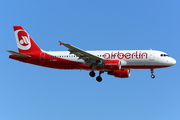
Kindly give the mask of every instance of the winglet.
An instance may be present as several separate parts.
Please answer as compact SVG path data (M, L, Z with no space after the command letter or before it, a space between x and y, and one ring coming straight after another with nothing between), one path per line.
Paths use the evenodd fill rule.
M59 40L60 45L63 45L64 43L60 41Z

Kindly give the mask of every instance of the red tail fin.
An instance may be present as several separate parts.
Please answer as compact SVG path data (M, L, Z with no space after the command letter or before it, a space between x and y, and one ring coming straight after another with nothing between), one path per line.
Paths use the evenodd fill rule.
M29 35L23 28L24 27L18 26L12 26L14 27L14 31L15 35L18 48L19 53L23 53L25 54L30 53L34 53L41 52L41 50L38 46Z

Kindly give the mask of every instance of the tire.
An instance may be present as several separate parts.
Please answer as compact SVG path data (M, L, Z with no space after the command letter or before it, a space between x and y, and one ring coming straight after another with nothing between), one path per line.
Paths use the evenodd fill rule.
M154 79L155 77L155 75L151 75L151 78Z
M102 80L102 77L101 76L97 76L96 80L99 82L103 81Z
M89 75L92 77L95 77L95 73L96 72L92 71L90 73L89 71Z

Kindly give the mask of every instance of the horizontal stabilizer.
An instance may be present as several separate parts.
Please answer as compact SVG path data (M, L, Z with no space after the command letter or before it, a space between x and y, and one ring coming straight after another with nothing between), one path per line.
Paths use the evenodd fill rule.
M19 57L26 58L32 57L31 56L23 54L13 51L7 50L7 52L8 52Z

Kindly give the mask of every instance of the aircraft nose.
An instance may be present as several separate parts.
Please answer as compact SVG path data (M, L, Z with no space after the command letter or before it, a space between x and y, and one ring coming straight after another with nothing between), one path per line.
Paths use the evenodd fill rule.
M173 58L172 57L169 61L169 62L171 65L175 65L176 64L176 60Z

